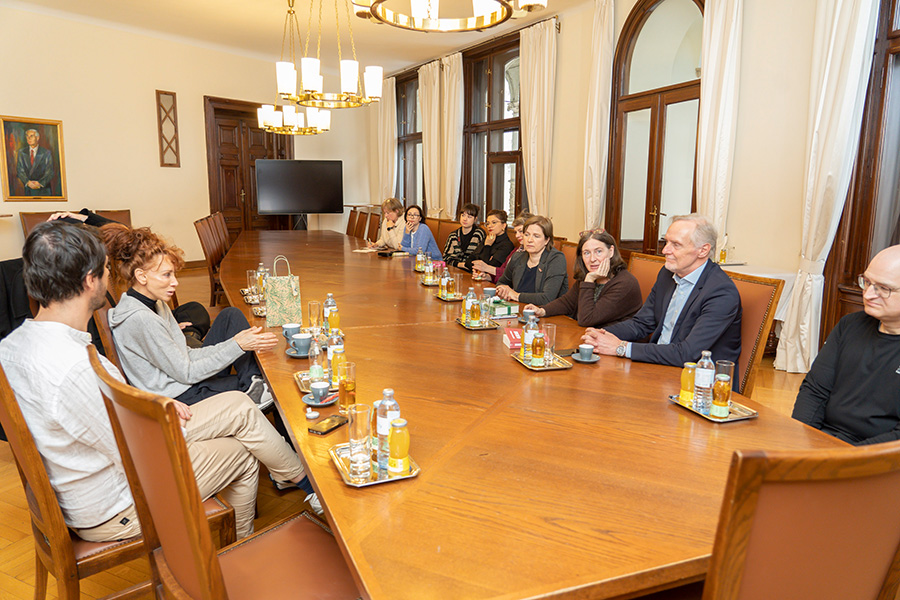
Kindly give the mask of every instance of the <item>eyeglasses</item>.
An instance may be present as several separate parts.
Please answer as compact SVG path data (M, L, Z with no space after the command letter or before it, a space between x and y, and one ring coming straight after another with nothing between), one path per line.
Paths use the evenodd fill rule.
M857 280L858 286L865 292L871 285L875 293L880 299L886 299L890 297L891 293L900 290L900 288L892 288L870 281L863 275L859 275Z
M411 218L415 218L420 219L422 218L420 214L416 213L408 213L406 216L407 219Z

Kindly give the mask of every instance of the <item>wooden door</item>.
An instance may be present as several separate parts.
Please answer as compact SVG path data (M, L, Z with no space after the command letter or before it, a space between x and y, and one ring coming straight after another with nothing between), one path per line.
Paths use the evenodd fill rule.
M293 155L292 137L267 133L258 128L255 113L257 106L247 102L218 98L204 97L205 104L208 168L210 199L210 213L221 211L225 218L231 242L245 229L289 229L291 217L259 215L257 207L255 161L260 158L292 159Z

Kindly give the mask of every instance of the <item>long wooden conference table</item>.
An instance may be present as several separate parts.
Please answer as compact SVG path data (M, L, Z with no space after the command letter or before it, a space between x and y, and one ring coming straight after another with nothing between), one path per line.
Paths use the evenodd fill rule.
M246 272L261 261L271 268L275 256L283 253L299 278L304 305L334 292L340 312L347 357L358 365L358 402L372 404L386 387L393 388L411 433L411 455L422 469L419 477L356 489L343 483L328 454L329 447L347 441L347 426L323 437L308 434L304 403L291 374L308 367L308 361L285 356L286 342L258 357L345 557L365 597L374 599L629 598L702 579L707 569L731 456L735 449L804 449L842 446L839 441L744 398L736 398L759 411L759 419L725 424L710 423L665 400L679 389L679 369L607 357L592 365L575 364L571 370L535 374L511 359L498 331L470 332L453 322L461 306L434 298L435 289L421 286L411 258L385 258L351 252L365 242L333 232L247 231L238 238L221 265L221 278L231 305L244 309L253 324L263 324L242 301L238 288L246 287ZM583 328L564 316L547 320L558 325L558 348L577 346ZM315 578L315 565L297 565ZM321 408L323 418L335 411Z

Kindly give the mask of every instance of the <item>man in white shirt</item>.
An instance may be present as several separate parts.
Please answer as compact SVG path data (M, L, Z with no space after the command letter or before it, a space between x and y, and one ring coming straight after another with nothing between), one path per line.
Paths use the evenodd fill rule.
M27 238L23 251L25 280L29 295L41 304L37 317L24 323L0 343L0 360L45 465L67 524L88 541L106 541L133 537L141 531L106 410L88 358L87 346L92 341L85 328L94 310L104 305L108 276L105 246L91 228L62 222L49 222L38 225ZM262 461L277 480L308 485L300 460L245 393L229 391L189 407L176 402L200 493L204 499L220 492L234 506L238 538L252 534L259 466ZM100 361L113 376L122 379L118 370L103 356Z

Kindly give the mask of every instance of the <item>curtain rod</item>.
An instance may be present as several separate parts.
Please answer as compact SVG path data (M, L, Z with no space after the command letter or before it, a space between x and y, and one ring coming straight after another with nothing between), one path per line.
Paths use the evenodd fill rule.
M499 38L517 33L529 27L548 21L552 19L556 21L556 31L560 34L561 28L558 13L545 19L527 24L517 29L502 33L499 33L488 39L477 42L454 51L449 54L432 58L390 74L386 75L385 78L397 76L417 69L424 65L454 53L463 53L477 47L491 42Z

